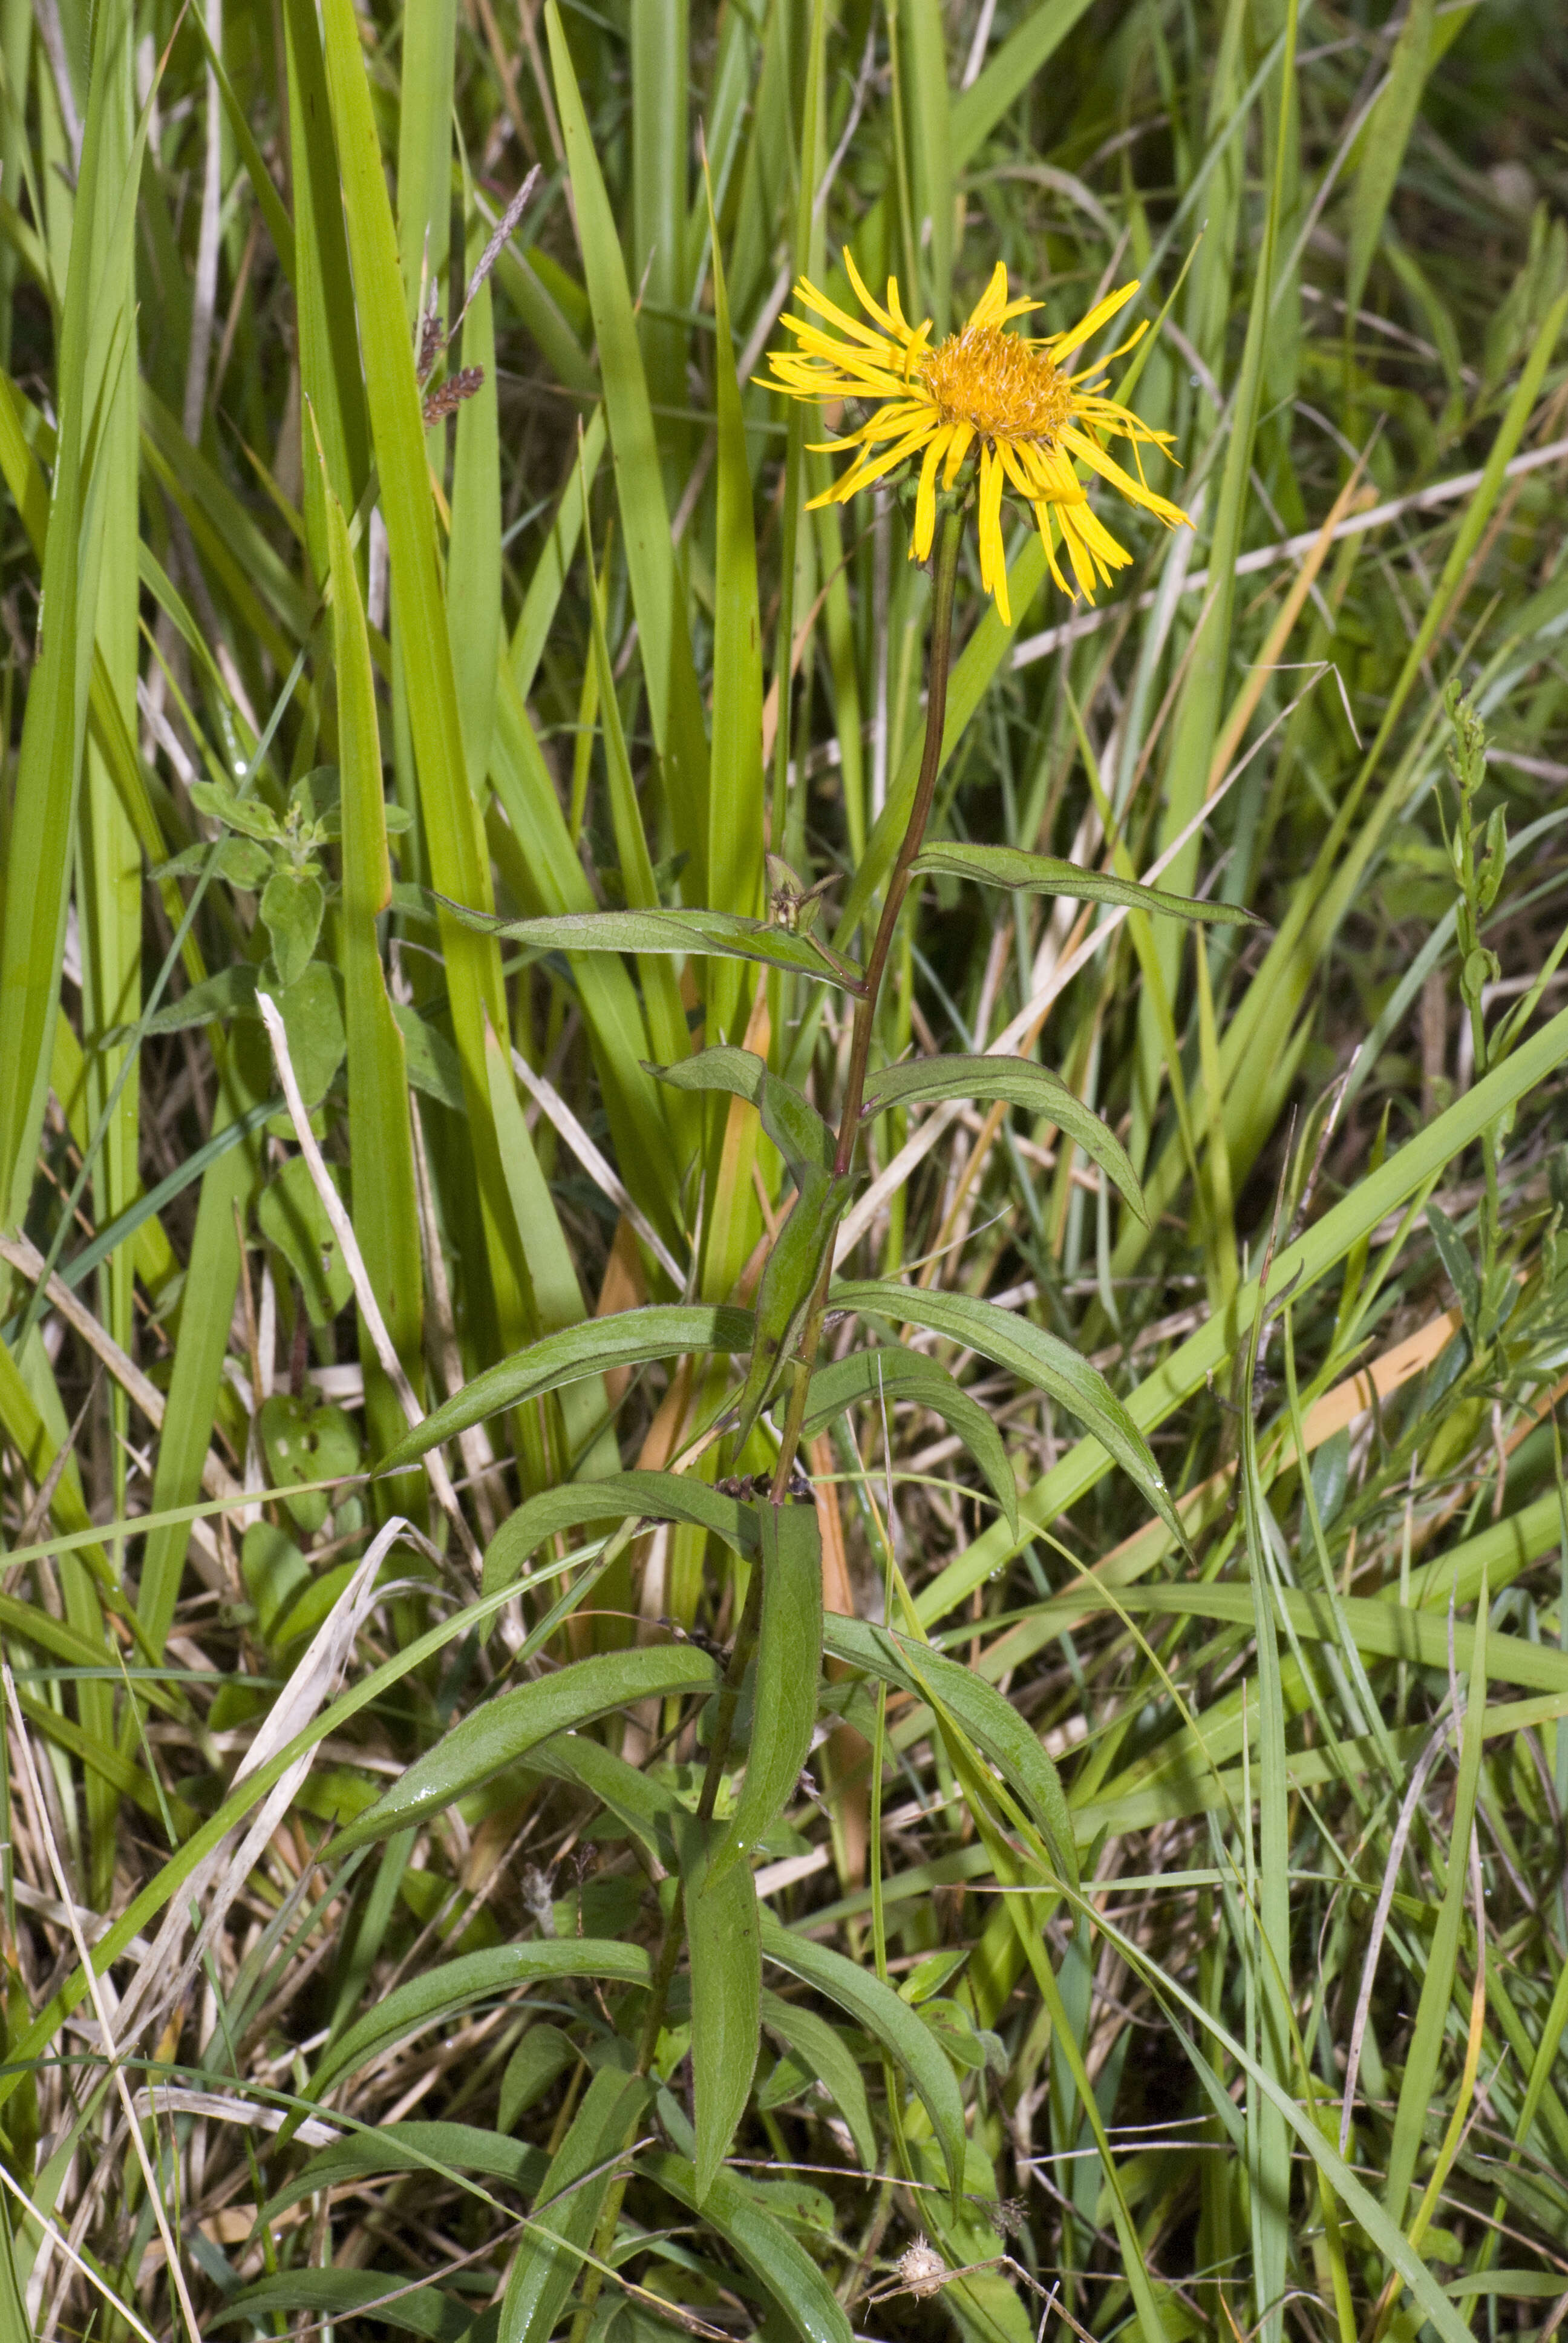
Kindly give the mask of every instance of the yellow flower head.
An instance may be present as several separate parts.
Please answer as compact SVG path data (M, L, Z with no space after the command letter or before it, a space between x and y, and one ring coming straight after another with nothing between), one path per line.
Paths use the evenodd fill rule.
M1000 517L1002 495L1009 485L1034 508L1052 576L1062 591L1072 592L1058 562L1054 530L1060 529L1075 580L1088 598L1131 558L1092 512L1073 465L1081 461L1129 500L1171 526L1187 521L1180 508L1156 494L1104 452L1103 437L1121 437L1138 447L1169 447L1170 435L1155 431L1101 391L1103 364L1073 374L1070 360L1139 289L1131 282L1098 303L1074 328L1037 341L1007 330L1010 321L1040 306L1030 300L1009 301L1006 267L1000 263L964 327L932 347L930 319L913 327L904 318L896 281L890 278L885 308L869 294L847 249L844 261L859 303L876 329L847 316L803 279L796 286L799 300L836 331L786 316L799 347L769 357L776 387L799 398L875 403L876 411L848 437L827 443L828 451L857 450L850 467L816 503L840 501L922 457L910 558L927 560L933 542L939 468L948 489L978 442L980 570L1004 623L1011 624ZM1142 337L1141 327L1111 358Z

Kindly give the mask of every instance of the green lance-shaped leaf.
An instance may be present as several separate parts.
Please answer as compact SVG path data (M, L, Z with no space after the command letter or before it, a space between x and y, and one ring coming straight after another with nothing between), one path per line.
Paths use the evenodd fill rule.
M849 1183L812 1166L803 1168L798 1194L769 1252L759 1286L751 1357L738 1403L736 1445L742 1443L771 1392L799 1337L850 1193Z
M1460 1234L1450 1217L1433 1202L1426 1206L1426 1220L1440 1258L1454 1289L1468 1332L1474 1337L1481 1304L1481 1286L1475 1266Z
M453 2295L434 2285L411 2284L405 2268L375 2269L305 2267L278 2270L237 2291L206 2324L215 2328L246 2322L260 2332L279 2331L273 2322L276 2316L304 2313L317 2321L317 2330L353 2321L362 2313L401 2331L427 2338L429 2343L460 2343L472 2318Z
M823 1628L819 1529L814 1504L790 1503L777 1506L766 1498L756 1506L763 1582L751 1741L742 1789L726 1841L712 1859L709 1879L716 1882L772 1828L792 1794L809 1749L816 1718Z
M236 962L192 986L179 999L155 1011L142 1025L145 1036L160 1036L215 1020L236 1015L254 1016L259 970L253 963ZM116 1029L107 1039L116 1039L121 1029Z
M665 2151L638 2157L638 2168L682 2205L703 2213L771 2296L790 2328L807 2343L851 2343L854 2330L818 2266L787 2229L739 2180L723 2172L716 2177L704 2197L699 2194L694 2168L689 2159Z
M836 954L831 957L809 937L757 920L711 910L644 910L569 914L515 920L496 920L441 898L442 905L454 920L512 940L538 957L555 952L673 953L681 956L745 960L857 990L863 973L855 963Z
M668 1472L634 1471L588 1483L575 1483L544 1492L526 1501L498 1529L484 1556L484 1593L495 1593L518 1576L539 1544L561 1532L588 1524L636 1519L679 1523L709 1530L745 1558L756 1554L756 1516L752 1507L692 1477Z
M646 2078L607 2066L594 2076L566 2136L553 2157L531 2210L535 2221L514 2261L502 2302L497 2343L544 2343L557 2324L583 2268L581 2250L590 2244L613 2170L598 2171L623 2150L650 2090ZM540 2232L548 2231L563 2241L553 2247Z
M1151 1450L1131 1414L1099 1372L1060 1341L1016 1314L970 1296L871 1282L849 1283L833 1289L831 1305L918 1325L982 1353L1057 1400L1091 1433L1125 1471L1185 1550L1186 1537Z
M751 1349L753 1335L752 1312L724 1306L670 1304L656 1305L587 1322L548 1335L477 1376L410 1433L384 1460L382 1470L397 1470L417 1460L432 1447L499 1411L530 1401L583 1377L699 1351L739 1352Z
M936 1413L962 1441L980 1468L1015 1534L1018 1522L1017 1487L1002 1441L990 1414L936 1360L894 1344L864 1350L815 1371L802 1430L808 1440L827 1428L840 1413L862 1402L910 1400Z
M606 1654L585 1659L488 1701L452 1729L405 1773L390 1791L342 1834L337 1843L340 1854L407 1826L476 1787L550 1736L643 1698L709 1692L718 1679L715 1661L689 1643Z
M698 2200L704 2201L722 2165L750 2092L759 2046L761 1967L759 1911L752 1874L747 1863L732 1863L717 1872L710 1862L719 1833L693 1814L676 1824L685 1903L690 1976L696 2143L695 2170Z
M1054 1764L1027 1724L992 1684L956 1660L877 1626L835 1614L825 1622L824 1642L830 1655L922 1700L935 1699L992 1764L1037 1823L1060 1879L1075 1892L1079 1884L1077 1851L1070 1815Z
M963 2185L966 2138L962 2101L952 2068L930 2030L892 1988L851 1959L789 1931L764 1905L761 1908L763 1957L830 1999L879 2043L907 2076L930 2115L955 2200Z
M539 1980L592 1978L631 1985L646 1985L650 1971L644 1947L609 1939L548 1939L497 1947L460 1956L410 1979L377 2001L326 2051L306 2094L312 2105L321 2102L337 2082L395 2044L479 2002L497 1998Z
M924 848L912 866L917 875L945 875L1019 891L1105 903L1149 913L1228 925L1257 925L1255 916L1239 906L1189 898L1103 873L1088 870L1068 860L1008 847L941 841Z
M1149 1216L1136 1172L1123 1148L1102 1121L1051 1071L1030 1060L999 1055L958 1055L908 1061L880 1071L867 1083L864 1115L874 1117L892 1106L924 1101L960 1099L1001 1101L1050 1119L1091 1159L1102 1168L1145 1226Z
M688 589L675 560L651 402L639 343L634 288L628 281L620 224L615 216L558 8L545 10L549 55L608 416L627 568L654 737L677 845L690 854L694 882L705 893L709 819L709 756L688 623Z
M831 2097L845 2122L864 2168L874 2169L878 2145L864 2083L857 2061L841 2036L815 2012L763 1989L760 2006L761 2022L766 2030L779 2038Z
M261 2211L264 2223L272 2224L289 2206L323 2190L340 2189L377 2176L422 2171L444 2178L470 2171L531 2193L541 2184L549 2160L542 2151L495 2129L453 2122L413 2120L385 2124L346 2134L312 2156L269 2197ZM553 2026L530 2027L529 2036L552 2036L558 2043L566 2040ZM568 2043L564 2064L575 2065L579 2053Z
M333 591L333 622L338 710L342 898L337 928L344 994L350 1161L367 1170L353 1184L353 1225L387 1332L420 1402L425 1393L421 1337L423 1282L405 1041L386 984L377 931L392 888L373 667L347 527L337 498L327 491L323 499ZM370 1453L390 1445L405 1428L401 1405L362 1318L359 1341ZM294 1181L295 1218L308 1229L316 1255L330 1260L311 1214L304 1161L297 1158L287 1175ZM347 1273L340 1265L326 1297L329 1312L342 1306ZM389 1511L413 1505L417 1481L401 1499L390 1490L381 1493Z
M502 2136L510 2136L518 2119L579 2057L578 2048L561 2028L547 2022L531 2024L508 2061L501 2081L497 2117L498 2129Z
M837 1143L829 1126L797 1088L769 1070L764 1060L752 1051L729 1044L707 1049L671 1066L649 1069L658 1080L685 1090L722 1091L741 1098L758 1108L763 1130L779 1151L799 1183L807 1169L831 1170Z
M645 1849L668 1871L678 1867L676 1832L686 1809L671 1790L590 1736L569 1733L561 1735L538 1750L529 1763L532 1769L578 1784L622 1822Z

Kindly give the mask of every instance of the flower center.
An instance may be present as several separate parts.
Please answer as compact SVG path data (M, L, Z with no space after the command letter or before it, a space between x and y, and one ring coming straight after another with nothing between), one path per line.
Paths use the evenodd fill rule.
M1072 413L1072 390L1050 357L1018 336L990 325L950 335L919 367L920 375L943 425L966 422L982 440L1021 440L1053 444Z

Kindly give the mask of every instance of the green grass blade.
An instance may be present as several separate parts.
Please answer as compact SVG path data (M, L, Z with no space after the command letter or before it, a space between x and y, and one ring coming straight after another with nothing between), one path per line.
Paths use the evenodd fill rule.
M682 888L688 901L707 903L709 751L688 624L685 593L675 566L649 394L615 222L555 0L546 10L553 68L597 337L627 560L650 716L676 845L690 858Z

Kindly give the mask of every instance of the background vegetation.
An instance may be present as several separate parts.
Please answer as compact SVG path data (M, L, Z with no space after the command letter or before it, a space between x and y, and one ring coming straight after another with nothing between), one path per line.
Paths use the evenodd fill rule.
M1568 35L1548 1L1093 0L5 0L0 9L0 611L5 617L0 1037L5 1709L0 2316L6 2335L475 2334L1035 2335L1550 2336L1568 2308L1568 1528L1556 1403L1568 1386L1563 855ZM816 1749L755 1860L768 1990L727 2043L722 1969L678 1974L645 2089L631 2068L747 1566L703 1512L635 1534L545 1493L672 1460L725 1405L724 1349L641 1354L571 1330L650 1303L744 1304L792 1180L752 1107L654 1082L697 1041L746 1041L832 1113L849 1033L831 990L739 960L540 952L460 914L766 909L763 838L827 898L816 932L850 950L886 876L920 756L926 599L899 495L809 512L829 462L754 377L798 265L842 297L841 243L944 328L1002 258L1055 328L1133 274L1163 322L1136 404L1175 438L1191 532L1131 525L1138 564L1092 612L1060 601L1019 524L1009 632L966 568L937 837L1046 851L1223 898L1263 924L1200 930L930 878L900 930L876 1058L1000 1047L1039 1055L1125 1141L1151 1226L1051 1121L951 1103L883 1111L845 1266L1015 1313L1008 1357L913 1332L808 1427L829 1618ZM1192 1552L1029 1373L1030 1328L1093 1359L1154 1446ZM367 1480L417 1416L552 1333L593 1373L476 1420L423 1468ZM721 2169L691 2080L693 2006L739 2123ZM697 1481L767 1470L768 1423L697 1460ZM1053 1757L1071 1822L1053 1873L1029 1817L1053 1811ZM300 1111L284 1095L260 998L278 1001ZM354 1828L416 1761L427 1795ZM770 1724L744 1695L735 1766Z

